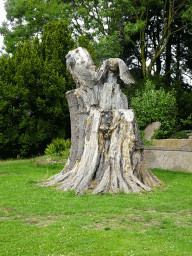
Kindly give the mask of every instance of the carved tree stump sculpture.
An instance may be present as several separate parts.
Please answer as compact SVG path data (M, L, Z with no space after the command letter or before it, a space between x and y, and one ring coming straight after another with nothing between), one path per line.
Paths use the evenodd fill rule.
M120 87L117 83L118 76L126 85L134 82L125 63L121 59L113 58L106 60L103 64L100 69L96 68L90 55L86 49L80 47L70 52L66 55L67 67L73 78L76 83L77 88L66 93L70 110L71 126L71 137L72 143L70 155L67 163L63 170L58 174L52 177L43 185L49 185L58 184L58 187L64 191L70 190L74 190L78 193L82 193L89 189L93 193L101 193L110 192L117 193L122 190L126 193L133 192L138 192L144 190L150 191L150 186L155 186L161 184L160 180L152 174L145 164L144 159L144 148L142 140L138 132L138 127L135 119L133 110L128 108L128 102L126 96L121 92Z

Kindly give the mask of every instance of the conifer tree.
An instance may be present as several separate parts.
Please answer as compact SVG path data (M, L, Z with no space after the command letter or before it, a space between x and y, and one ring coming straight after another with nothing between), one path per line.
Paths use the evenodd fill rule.
M55 22L46 24L41 42L37 37L32 42L26 41L23 46L19 45L15 54L11 57L2 57L0 60L0 148L0 158L11 157L15 157L16 155L27 156L43 152L46 146L52 139L57 137L68 138L70 135L70 123L68 106L65 94L68 90L72 89L73 84L71 84L69 76L66 72L66 67L65 56L74 46L74 42L71 37L66 21Z

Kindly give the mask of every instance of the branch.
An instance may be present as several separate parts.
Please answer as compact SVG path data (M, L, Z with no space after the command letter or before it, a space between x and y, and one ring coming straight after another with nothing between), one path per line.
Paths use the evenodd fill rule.
M185 0L183 2L175 8L175 15L177 13L179 9L183 7L185 4Z
M186 27L190 24L192 24L192 23L189 23L180 28L172 32L171 34L175 33L185 28Z
M176 65L178 62L179 61L181 61L185 58L183 57L182 59L178 60L181 56L182 54L176 59L176 61L168 72L162 76L166 76L172 69L173 71L173 69Z
M167 0L166 0L164 5L163 12L163 20L165 20L165 16L164 16L166 12L166 10Z
M141 53L136 45L132 39L128 36L127 36L135 48L141 57Z
M171 35L170 30L167 36L166 40L164 44L159 51L155 53L155 55L152 59L149 66L148 67L147 76L151 70L153 65L155 61L164 50L166 46Z

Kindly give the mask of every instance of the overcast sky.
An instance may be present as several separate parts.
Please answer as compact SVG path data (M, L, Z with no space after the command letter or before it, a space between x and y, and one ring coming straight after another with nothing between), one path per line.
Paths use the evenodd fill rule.
M6 13L4 7L4 0L0 0L0 24L4 21L6 21ZM4 37L0 36L0 50L2 48L3 44L3 38Z

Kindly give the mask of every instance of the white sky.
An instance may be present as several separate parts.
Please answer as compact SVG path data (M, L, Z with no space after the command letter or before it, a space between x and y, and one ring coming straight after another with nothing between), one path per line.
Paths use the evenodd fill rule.
M4 0L0 0L0 24L4 21L6 21L6 13L4 7L4 3L5 1ZM0 36L0 50L2 48L3 44L3 38L4 37Z

